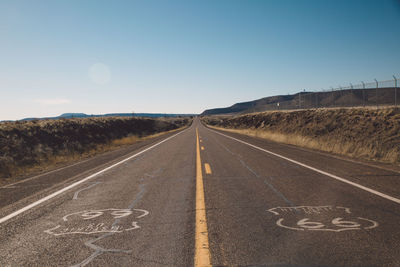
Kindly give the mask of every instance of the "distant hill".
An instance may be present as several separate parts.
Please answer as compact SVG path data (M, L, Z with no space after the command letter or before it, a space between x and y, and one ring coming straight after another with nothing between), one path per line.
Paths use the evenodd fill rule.
M286 96L280 95L282 96L275 96L267 97L252 101L237 103L229 107L223 108L218 108L205 110L201 115L212 115L223 114L238 113L242 113L249 110L262 109L263 106L268 104L280 102L284 101L288 101L293 99L295 95L284 95Z
M332 107L368 106L379 105L394 105L394 88L387 87L389 88L378 88L378 92L376 89L349 89L337 91L313 92L301 92L290 95L284 95L272 96L246 102L237 103L229 107L209 109L204 111L201 115L243 114L273 110L286 109ZM400 90L398 87L397 99L397 103L400 104Z
M64 118L79 117L83 118L84 117L88 117L88 115L84 113L65 113L61 115L56 118Z
M175 114L153 113L133 113L135 114L129 113L113 113L97 115L90 115L83 113L64 113L59 116L53 117L31 118L25 118L21 120L25 121L32 120L53 119L57 119L66 118L64 119L77 118L98 117L133 117L131 116L138 117L146 117L150 118L167 117L181 117L194 116L197 114Z

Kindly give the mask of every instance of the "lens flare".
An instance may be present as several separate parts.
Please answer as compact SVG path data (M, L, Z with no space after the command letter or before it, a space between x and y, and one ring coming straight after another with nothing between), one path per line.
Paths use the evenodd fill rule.
M89 69L89 76L93 83L99 84L102 85L107 83L110 82L111 78L111 74L110 70L108 66L102 63L95 63L97 64L93 64Z

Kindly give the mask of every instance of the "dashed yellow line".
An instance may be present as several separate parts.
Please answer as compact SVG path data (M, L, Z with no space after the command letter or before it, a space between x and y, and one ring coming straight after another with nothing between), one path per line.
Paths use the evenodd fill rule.
M196 135L197 143L196 150L197 154L196 161L196 213L195 236L195 252L194 265L195 267L206 266L212 266L211 261L209 249L208 233L206 215L204 194L204 190L200 152L198 129L196 127Z
M212 173L210 165L207 163L204 164L206 174L211 174Z
M201 150L204 150L204 146L201 146Z

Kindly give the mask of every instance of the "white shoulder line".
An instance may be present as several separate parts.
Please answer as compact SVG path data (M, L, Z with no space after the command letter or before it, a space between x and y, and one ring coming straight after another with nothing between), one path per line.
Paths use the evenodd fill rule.
M351 185L366 191L381 197L392 201L398 204L400 204L400 199L393 197L375 190L356 183L327 172L318 169L294 160L273 152L267 150L251 144L241 140L235 138L207 128L209 130L213 132L226 137L247 145L267 153L283 159L288 161L319 173L332 178Z
M2 218L0 218L0 224L34 207L63 193L68 190L97 176L100 174L105 172L127 161L140 155L145 152L150 150L155 147L180 134L187 131L188 130L184 130L157 143L135 154L116 163L106 168L95 173L80 180L49 195L18 210Z

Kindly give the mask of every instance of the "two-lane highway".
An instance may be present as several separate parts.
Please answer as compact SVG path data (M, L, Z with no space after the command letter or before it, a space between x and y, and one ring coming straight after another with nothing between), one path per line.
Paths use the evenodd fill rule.
M230 133L216 131L203 126L197 118L191 127L178 133L133 149L127 156L95 170L88 170L80 175L74 174L74 179L64 181L0 208L0 266L236 266L400 266L400 173L342 159L325 154ZM1 199L20 190L30 190L22 186L0 188Z

